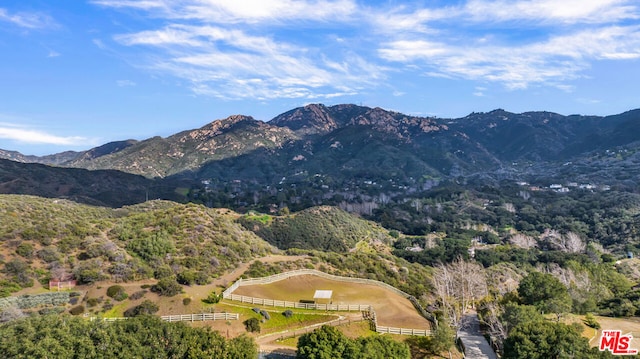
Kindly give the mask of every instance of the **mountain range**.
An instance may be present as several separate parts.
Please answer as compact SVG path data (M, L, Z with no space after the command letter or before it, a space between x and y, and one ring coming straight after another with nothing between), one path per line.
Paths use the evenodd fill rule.
M356 183L393 183L398 186L417 184L425 187L434 182L474 177L494 179L571 178L589 181L595 178L622 183L637 178L640 161L640 109L606 117L574 115L565 116L549 112L528 112L517 114L498 109L487 113L474 113L462 118L453 119L413 116L387 110L346 104L331 106L312 104L285 112L266 123L240 114L209 123L199 129L187 130L165 138L155 137L140 141L128 140L113 142L83 152L66 152L39 157L23 155L17 152L0 150L0 158L18 162L51 166L46 171L76 171L71 177L89 175L76 169L119 171L132 175L130 181L140 183L136 189L154 186L178 187L178 182L188 189L202 182L211 186L234 183L240 186L266 189L286 183L336 190ZM5 193L19 193L11 183L33 177L28 174L10 175L17 164L1 161L0 166L0 189ZM112 175L123 179L125 175L109 172L103 179ZM41 172L46 169L28 166Z

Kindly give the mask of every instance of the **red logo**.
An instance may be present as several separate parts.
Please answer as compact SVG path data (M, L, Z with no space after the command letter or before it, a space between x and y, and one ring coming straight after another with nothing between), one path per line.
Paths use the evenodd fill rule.
M620 330L603 330L600 340L599 350L602 351L608 350L614 355L634 355L638 353L638 350L630 348L630 343L633 338L631 334L623 335Z

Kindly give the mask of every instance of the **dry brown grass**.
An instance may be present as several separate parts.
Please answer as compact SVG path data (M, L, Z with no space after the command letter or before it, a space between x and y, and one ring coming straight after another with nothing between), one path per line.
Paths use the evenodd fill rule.
M640 317L622 318L615 318L599 316L595 316L596 319L601 326L601 329L597 330L586 326L584 323L584 316L572 315L565 316L564 322L568 324L575 322L577 322L584 325L584 329L582 335L589 339L589 344L593 347L598 346L602 330L621 330L623 334L632 334L633 338L631 342L631 348L640 349Z
M640 318L636 317L628 318L613 318L596 316L596 318L602 327L592 339L590 336L590 345L595 346L599 345L599 340L603 330L621 330L623 334L632 334L633 338L631 342L631 348L640 349Z

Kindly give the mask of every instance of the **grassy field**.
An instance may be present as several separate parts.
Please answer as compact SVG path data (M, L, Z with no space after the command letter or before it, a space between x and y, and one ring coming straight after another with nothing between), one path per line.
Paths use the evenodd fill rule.
M430 327L430 323L417 312L409 300L385 288L373 285L353 283L331 280L312 275L301 275L269 284L244 286L238 288L233 294L262 298L297 302L301 300L312 300L315 290L333 290L332 304L353 304L372 305L376 310L379 325L386 326L419 329L425 329Z
M288 318L282 314L284 310L256 306L255 308L264 309L269 313L271 319L264 321L261 325L262 330L260 334L266 334L285 330L289 330L315 324L327 322L338 318L338 315L328 314L320 314L316 311L312 312L294 310L292 316ZM262 319L263 317L259 314L254 312L251 307L238 306L230 304L224 304L217 306L218 309L225 308L230 312L241 314L241 320L245 320L249 318L255 318Z

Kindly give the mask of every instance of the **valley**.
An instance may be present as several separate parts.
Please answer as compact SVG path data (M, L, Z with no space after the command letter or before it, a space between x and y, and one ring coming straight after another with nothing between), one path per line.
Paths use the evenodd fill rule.
M3 150L0 156L0 199L0 296L12 303L38 302L54 291L48 288L50 280L75 283L62 302L57 298L50 304L0 304L6 329L25 316L132 317L218 312L239 313L241 319L193 323L193 328L211 328L227 340L249 340L255 348L302 347L319 333L351 345L383 345L410 351L415 358L462 355L453 343L467 308L478 310L482 331L507 359L530 338L565 341L580 358L605 358L608 354L593 348L598 340L584 334L595 323L563 320L591 315L610 330L614 318L634 323L639 316L640 208L638 138L628 135L640 125L638 110L612 116L563 116L546 112L515 114L500 110L454 119L410 116L382 109L350 105L327 106L314 104L289 111L265 123L240 114L164 138L120 141L84 151L35 158ZM364 319L362 314L335 313L344 323L329 313L302 312L288 322L281 309L249 307L219 298L223 290L239 278L256 278L301 269L314 269L327 274L380 281L411 295L426 312L400 322L428 323L434 334L423 339L380 335L352 325ZM266 336L307 327L306 332L280 342L266 341ZM384 322L397 311L387 304L379 315L380 325L401 326L399 322ZM263 287L252 291L266 296L303 294ZM362 299L389 295L353 289L352 296ZM265 331L253 333L246 321L253 318ZM336 329L318 326L332 322ZM539 294L529 288L546 288ZM258 311L264 309L273 320Z

